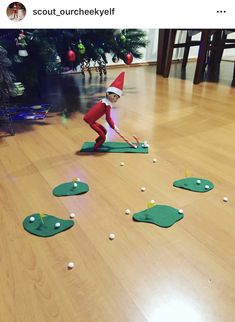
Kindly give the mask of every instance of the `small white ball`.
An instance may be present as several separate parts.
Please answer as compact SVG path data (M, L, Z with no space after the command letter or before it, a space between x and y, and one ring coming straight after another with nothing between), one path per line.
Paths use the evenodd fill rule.
M121 161L120 166L124 166L124 162L122 162Z
M30 222L34 222L35 221L35 217L31 216L29 219Z
M179 209L178 212L178 213L183 214L183 209Z
M74 213L70 213L70 217L71 219L75 218L75 214Z
M69 262L67 265L68 269L71 269L75 267L73 266L75 266L73 262Z
M115 234L111 233L109 236L109 238L110 240L114 240L115 238Z
M210 188L209 185L205 185L205 189L209 190L208 189Z
M156 163L157 161L157 159L155 157L153 160L153 163Z
M148 148L149 146L149 144L142 144L143 149L144 148Z
M155 204L155 200L151 200L150 202L151 204Z
M224 202L228 202L228 197L224 197L223 200Z
M130 209L126 209L125 212L125 214L129 215L131 213Z
M79 185L75 182L73 184L74 189L75 188Z
M55 224L55 228L58 228L62 225L58 222L56 223Z
M145 187L141 187L141 191L143 192L147 189Z
M198 179L196 182L197 184L201 184L201 180Z

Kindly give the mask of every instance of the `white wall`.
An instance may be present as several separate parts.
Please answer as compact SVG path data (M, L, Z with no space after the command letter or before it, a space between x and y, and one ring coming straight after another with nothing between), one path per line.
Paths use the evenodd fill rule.
M147 34L147 37L149 42L147 47L143 49L142 50L143 55L142 59L135 59L134 58L133 63L144 62L156 62L157 56L158 37L158 33L159 29L144 29ZM233 49L227 49L225 50L223 55L223 59L231 59L233 62L235 59L235 48L231 48ZM183 31L178 31L176 37L176 42L178 43L186 40L186 31L181 30ZM173 59L181 59L183 56L183 48L175 48L173 54ZM189 58L197 58L198 52L198 46L190 47ZM108 65L114 65L116 64L112 62L112 55L108 55L110 56L107 56L108 60ZM198 34L197 34L193 36L193 40L199 40L201 35L199 32ZM235 38L235 32L234 32L230 34L229 33L228 38ZM122 64L123 62L121 59L118 63L118 64Z

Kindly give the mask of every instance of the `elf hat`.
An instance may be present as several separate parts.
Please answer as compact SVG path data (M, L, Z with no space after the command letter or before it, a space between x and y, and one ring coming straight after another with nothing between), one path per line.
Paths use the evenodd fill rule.
M121 72L112 83L108 88L105 93L110 92L117 94L119 96L123 95L122 94L123 87L124 83L124 78L125 72Z

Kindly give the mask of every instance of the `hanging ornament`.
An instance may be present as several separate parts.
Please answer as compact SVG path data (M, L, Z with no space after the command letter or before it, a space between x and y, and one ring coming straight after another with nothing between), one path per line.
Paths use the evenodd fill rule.
M104 50L102 48L98 48L98 51L97 49L98 54L103 55L104 54Z
M26 49L27 45L26 39L25 39L26 37L23 31L23 29L16 40L16 44L18 48L18 55L21 57L27 57L28 55L28 53Z
M85 54L86 49L84 45L80 42L78 45L77 44L79 54L83 55L84 54Z
M123 33L120 37L120 42L125 43L126 41L126 37Z
M113 32L114 37L115 36L117 36L123 31L121 29L115 29Z
M116 63L120 60L119 59L115 54L112 58L112 60L115 64Z
M25 90L25 89L24 85L20 82L14 82L15 88L15 89L16 96L22 96Z
M61 57L58 55L57 54L55 61L56 59L56 63L61 63Z
M73 51L70 47L67 53L67 58L69 62L74 62L76 59L76 55L74 51Z
M127 52L124 56L124 59L123 59L125 63L125 64L130 65L131 64L133 60L133 56L131 52L128 53Z

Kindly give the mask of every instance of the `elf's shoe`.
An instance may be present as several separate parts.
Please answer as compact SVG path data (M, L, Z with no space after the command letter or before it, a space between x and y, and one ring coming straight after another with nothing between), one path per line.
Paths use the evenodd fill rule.
M102 144L104 143L105 139L101 138L103 137L98 137L96 140L96 144L94 146L94 151L97 151Z

